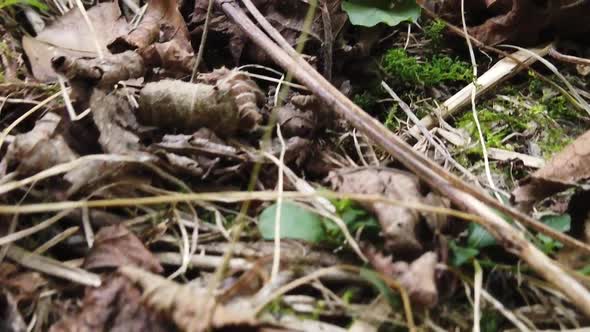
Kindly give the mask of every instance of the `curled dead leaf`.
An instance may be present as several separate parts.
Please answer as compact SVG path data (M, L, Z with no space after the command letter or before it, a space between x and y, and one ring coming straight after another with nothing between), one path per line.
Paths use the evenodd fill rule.
M87 288L82 303L82 308L78 313L63 318L51 326L49 332L60 332L83 331L91 332L112 331L118 331L141 332L145 331L156 332L165 332L174 330L170 323L165 320L142 303L142 296L140 291L126 278L117 275L109 277L99 288Z
M185 331L196 332L225 327L252 326L256 324L255 314L253 308L244 308L241 301L239 307L215 302L215 297L210 295L207 288L200 288L189 285L182 285L134 267L129 266L120 268L119 272L133 282L139 284L144 290L146 304L169 317L175 322L178 327Z
M351 170L344 169L331 173L329 177L332 187L342 193L378 194L398 201L423 202L423 197L420 191L419 181L413 174L399 170L382 168L360 168ZM422 245L418 239L417 228L420 218L419 213L412 209L379 202L367 202L361 204L370 211L375 214L381 226L386 248L396 253L403 252L415 253L422 250Z
M85 269L100 269L111 268L115 269L122 266L132 265L137 266L156 273L162 273L163 269L158 260L143 244L138 238L123 225L112 225L114 226L103 227L96 235L94 244L91 250L85 258L84 265Z
M17 136L9 147L1 164L0 169L16 164L19 166L15 170L22 175L27 175L41 171L61 163L72 161L78 157L76 153L69 147L62 135L60 125L61 117L53 113L47 113L40 119L36 123L34 128L29 132Z
M526 209L530 208L534 203L546 197L572 186L583 184L586 180L590 179L590 131L588 131L567 146L560 152L553 157L544 167L538 170L522 181L519 187L512 191L512 200Z
M438 300L438 292L436 282L436 265L438 261L437 256L434 252L427 252L409 264L402 261L393 262L392 256L386 256L372 248L367 251L367 256L376 270L386 275L393 277L408 293L412 302L427 307L431 307L435 306Z
M108 45L109 50L114 53L120 53L129 50L136 50L143 58L147 65L161 67L172 71L181 72L191 72L194 61L194 54L190 40L190 36L183 18L179 11L177 1L173 0L150 0L148 3L148 8L140 24L128 34L118 37Z
M30 62L33 75L37 80L45 82L55 80L57 77L51 65L52 57L66 56L75 58L82 57L97 57L97 46L105 55L109 53L106 44L116 37L126 33L128 29L128 25L121 13L117 2L105 2L97 4L86 11L96 33L91 30L77 7L60 17L51 25L34 38L27 36L23 37L23 48Z

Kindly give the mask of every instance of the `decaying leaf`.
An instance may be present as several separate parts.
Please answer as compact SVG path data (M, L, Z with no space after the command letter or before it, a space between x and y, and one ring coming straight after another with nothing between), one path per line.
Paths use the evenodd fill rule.
M140 24L126 35L120 36L107 46L114 53L118 53L130 50L137 50L144 60L146 65L157 66L168 69L172 71L185 72L191 72L194 60L194 56L189 33L183 18L178 9L178 3L174 0L150 0L148 3L148 8Z
M253 308L244 306L245 302L238 302L237 305L219 303L215 303L215 297L210 295L207 288L201 288L191 285L182 285L134 267L129 266L120 268L120 273L135 283L139 284L144 290L145 301L149 306L171 318L181 330L195 332L206 331L212 328L247 326L252 326L256 324L255 314Z
M527 208L536 202L557 192L564 190L569 187L582 184L590 178L590 131L588 131L564 148L561 152L556 155L543 167L522 181L521 185L512 192L514 202Z
M127 23L121 13L117 2L106 2L98 4L87 10L88 16L94 28L95 33L90 29L77 7L68 12L34 38L27 36L23 37L23 48L30 62L33 74L36 79L43 82L55 80L57 77L51 65L51 59L56 56L83 57L96 57L98 46L106 56L109 52L106 46L112 39L127 32Z
M47 283L46 279L38 272L33 272L23 271L13 264L6 262L0 263L0 286L10 291L16 302L18 302L23 300L28 301L39 295L38 290ZM1 328L0 331L4 331Z
M21 315L18 310L17 304L13 297L9 293L4 291L0 289L0 331L7 332L23 332L27 331L27 327Z
M22 175L27 175L41 171L61 163L72 161L78 157L76 153L70 149L61 133L60 127L61 117L53 113L48 113L38 120L33 129L29 132L23 134L17 135L13 143L10 145L4 158L0 164L0 176L4 172L6 168L14 164L18 164L16 171Z
M437 256L434 252L427 252L409 264L403 261L393 262L392 256L385 256L373 249L368 251L367 256L376 270L384 274L392 277L401 284L408 293L413 303L428 307L433 307L438 302L438 294L435 275L436 265L438 261Z
M121 266L133 265L157 273L163 272L163 269L159 262L135 235L122 225L112 225L114 226L103 227L96 235L94 244L91 250L86 257L84 263L84 267L89 270L110 268L115 269Z
M147 84L141 91L139 100L140 108L138 114L140 120L144 123L165 128L176 128L195 131L200 128L205 127L223 137L231 135L238 131L247 132L256 128L262 118L259 112L259 105L263 100L263 96L256 84L245 75L239 72L222 69L211 74L219 74L214 84L199 83L195 84L173 80L164 80Z
M52 326L49 331L56 332L87 331L85 332L118 331L141 332L145 331L156 332L165 332L174 331L174 328L156 313L152 311L143 304L141 292L126 278L115 275L110 277L98 288L87 288L82 304L82 310L74 315L63 318Z
M465 9L471 21L484 23L469 28L469 34L485 44L494 45L501 43L518 43L533 44L538 43L551 34L562 39L575 39L588 41L588 34L590 27L585 23L590 12L590 2L569 0L549 0L545 1L527 0L474 0L465 2ZM419 3L424 6L435 9L438 14L461 26L461 0L442 1L438 0L420 0Z
M151 155L142 151L143 147L140 143L139 137L129 129L136 129L138 126L134 115L127 100L116 92L106 93L99 89L95 89L91 96L90 105L94 122L100 134L99 142L105 152L114 154L135 156L141 159L150 160L155 158Z
M378 194L390 198L402 201L419 202L423 200L420 190L418 179L410 173L395 169L381 168L361 168L357 169L345 169L334 172L329 176L333 188L342 193ZM379 202L370 202L361 204L377 217L381 226L386 248L394 252L416 252L422 250L422 245L418 239L416 229L420 219L419 213L412 209Z

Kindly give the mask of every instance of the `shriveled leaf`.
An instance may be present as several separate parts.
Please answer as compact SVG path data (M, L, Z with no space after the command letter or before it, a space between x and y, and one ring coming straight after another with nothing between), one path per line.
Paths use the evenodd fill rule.
M120 269L120 273L143 288L147 305L173 320L181 330L194 332L207 331L211 328L233 327L237 329L241 326L251 326L256 324L255 313L253 308L244 305L240 302L235 305L229 304L215 303L215 297L210 295L207 288L200 288L189 285L182 285L134 267L128 266Z
M437 303L438 299L438 294L435 271L437 262L437 255L433 252L427 252L409 264L403 261L393 262L392 256L385 256L380 252L373 248L367 252L367 257L376 270L395 279L407 292L413 303L417 303L424 306L431 307Z
M332 187L341 193L370 194L382 195L395 200L411 202L422 202L424 198L421 193L418 179L410 173L394 169L372 168L362 168L360 169L343 169L331 173L330 178ZM366 202L360 204L374 214L379 221L387 249L397 252L417 252L421 250L422 246L417 237L416 229L420 221L420 214L415 210L400 206L378 202Z
M586 180L590 179L590 131L587 131L550 160L546 165L522 181L521 185L511 192L515 202L523 205L527 207L544 198L555 193L576 185L583 184Z
M109 54L106 44L116 37L127 32L128 28L127 23L121 13L117 2L106 2L98 4L87 10L88 15L96 33L92 33L81 13L76 7L64 15L58 18L56 22L49 26L35 38L27 36L23 37L23 48L31 64L31 68L35 78L40 81L51 81L57 78L50 61L54 56L91 57L97 56L97 44L104 54Z
M416 22L420 15L421 11L420 6L417 5L415 0L399 0L395 1L387 0L346 0L342 2L342 9L347 13L352 24L362 26L371 27L381 23L391 26L395 26L404 21Z
M116 38L108 47L113 53L118 53L130 50L137 50L142 56L147 65L163 67L172 71L191 73L193 64L194 56L189 33L183 18L178 9L178 2L174 0L150 0L148 3L148 8L140 24L128 34Z
M61 163L72 161L78 157L76 153L69 147L62 135L60 126L61 117L53 113L48 113L38 120L33 129L29 132L23 134L17 135L14 141L9 147L5 157L1 164L5 167L10 167L11 165L18 164L16 171L22 175L26 175L44 170Z
M135 235L122 225L115 225L113 226L103 227L96 235L94 245L84 261L84 267L87 269L101 269L110 268L115 269L121 266L133 265L158 273L162 273L163 269L158 260L143 244Z
M286 201L282 203L280 218L280 238L287 238L304 240L312 243L316 243L320 242L326 238L325 231L322 220L320 216L294 203ZM275 238L275 223L277 204L273 204L264 210L261 214L259 218L258 228L263 238L268 240Z
M142 293L127 278L120 276L114 276L108 278L100 288L88 288L84 296L81 310L77 313L63 318L51 326L49 332L60 332L83 331L92 332L115 331L143 332L141 331L160 332L173 331L173 326L165 320L155 311L148 308L143 302Z

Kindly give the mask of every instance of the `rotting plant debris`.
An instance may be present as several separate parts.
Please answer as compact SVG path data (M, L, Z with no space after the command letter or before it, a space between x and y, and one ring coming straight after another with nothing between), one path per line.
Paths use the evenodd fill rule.
M480 75L507 54L479 44L514 43L521 46L550 42L555 71L533 63L477 98L475 108L446 119L444 105L454 98L471 97L460 90L476 80L462 30L461 1L396 1L392 6L353 0L318 2L295 0L194 1L152 0L105 2L80 8L72 3L30 1L0 4L0 201L0 331L175 331L250 330L262 331L533 330L575 329L588 326L590 227L587 204L589 112L587 71L590 46L583 28L571 29L590 15L588 1L465 1L466 30L475 37L475 63ZM439 127L409 132L419 117L437 117ZM393 100L380 88L379 81L400 94ZM346 99L346 94L375 118L369 118ZM526 217L505 208L513 203L527 213ZM371 28L351 23L382 21ZM249 27L245 18L258 21Z

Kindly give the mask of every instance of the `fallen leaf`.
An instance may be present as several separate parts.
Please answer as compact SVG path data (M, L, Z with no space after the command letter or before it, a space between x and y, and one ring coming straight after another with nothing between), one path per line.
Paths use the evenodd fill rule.
M285 238L298 239L313 243L318 243L326 239L326 235L322 219L319 215L293 202L286 201L281 204L281 212L279 217L280 225L280 229L279 238ZM278 207L276 203L263 210L259 217L258 228L263 238L267 240L275 239L276 214Z
M512 197L514 202L522 206L526 209L532 206L536 202L555 193L577 185L581 184L590 178L590 131L588 131L567 146L560 152L553 157L544 167L538 170L522 181L518 187L512 191Z
M403 261L393 262L392 256L385 256L373 248L366 251L369 260L376 270L395 279L408 293L413 303L428 307L433 307L438 302L438 292L436 284L436 265L438 261L437 256L434 252L427 252L409 264Z
M23 332L27 331L27 327L21 315L18 310L17 304L13 297L9 293L4 291L0 289L0 331L7 332Z
M17 136L9 147L1 164L7 167L17 164L16 172L21 175L26 175L33 174L59 164L71 161L78 157L76 153L69 147L61 133L60 123L62 118L54 113L46 113L42 118L37 121L34 128L29 132Z
M399 0L395 1L381 0L344 0L342 3L343 10L346 11L352 24L368 27L372 27L380 23L384 23L390 26L395 26L404 21L415 22L420 16L421 10L414 0Z
M149 0L147 4L148 8L139 25L127 34L117 38L107 46L114 53L120 53L129 50L136 50L143 58L146 64L152 66L158 66L172 71L181 72L191 72L194 61L194 54L190 40L190 36L183 18L178 9L178 2L174 0Z
M84 261L84 267L89 270L111 268L115 269L122 266L132 265L137 266L156 273L162 273L163 269L159 262L135 235L122 225L112 225L114 226L103 227L96 235L94 244Z
M484 22L475 26L470 26L468 31L470 35L487 45L495 45L501 43L510 43L535 44L549 38L557 38L566 40L573 39L583 41L588 41L588 34L590 27L585 23L590 12L590 3L586 1L577 2L573 4L568 0L537 1L533 0L474 0L465 2L465 10L468 16L468 21ZM436 8L437 14L461 26L461 0L453 0L440 2L435 0L419 0L420 4L428 8Z
M211 328L216 329L224 327L236 329L240 326L254 326L256 322L254 310L241 301L234 304L215 303L215 297L209 295L209 289L190 285L181 285L174 282L135 267L127 266L120 269L120 273L144 289L145 302L151 307L172 319L181 330L195 332L207 331Z
M331 173L329 177L333 188L342 193L369 194L378 194L392 199L411 202L423 202L423 197L420 192L419 180L410 173L395 169L377 168L362 168L349 170L344 169ZM420 220L420 214L415 210L389 204L376 202L360 203L368 210L375 214L381 226L386 248L394 252L416 252L421 250L422 246L417 237L417 227Z
M99 89L94 89L90 101L90 105L94 122L100 134L99 142L105 152L113 154L133 156L143 160L154 160L155 157L144 151L139 138L131 129L136 129L138 125L134 115L127 100L116 92L106 93Z
M64 15L60 17L51 25L44 30L35 38L27 36L23 37L23 48L30 62L33 75L38 80L44 82L55 80L57 77L51 65L51 59L56 56L83 57L97 57L97 46L106 56L109 52L106 46L112 39L127 32L127 23L121 13L117 2L99 3L86 11L96 34L92 32L78 8L74 8Z
M61 332L82 331L89 332L118 331L141 332L145 331L154 332L163 332L174 331L173 326L144 304L141 293L127 278L117 275L107 278L100 288L87 288L84 297L81 310L76 314L63 318L51 326L49 332Z

